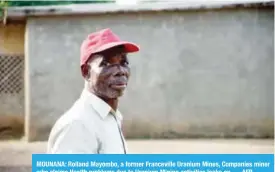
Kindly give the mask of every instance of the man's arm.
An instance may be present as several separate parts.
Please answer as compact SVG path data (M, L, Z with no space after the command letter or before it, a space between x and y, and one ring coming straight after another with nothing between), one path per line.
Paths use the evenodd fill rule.
M86 129L84 125L80 122L79 121L75 121L68 125L59 132L54 132L49 140L47 153L52 154L97 154L98 152L98 145L99 147L98 141L95 134L89 130Z

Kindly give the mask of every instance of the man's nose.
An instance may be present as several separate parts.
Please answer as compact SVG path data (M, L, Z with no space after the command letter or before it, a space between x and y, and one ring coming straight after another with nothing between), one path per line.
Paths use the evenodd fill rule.
M127 71L126 72L126 68L125 70L122 66L118 65L117 66L117 70L115 76L125 76Z

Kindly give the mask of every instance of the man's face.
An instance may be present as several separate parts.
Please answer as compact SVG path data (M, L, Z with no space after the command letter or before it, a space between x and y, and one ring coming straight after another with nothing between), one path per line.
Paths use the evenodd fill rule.
M128 65L128 60L123 48L124 47L116 47L100 53L93 58L88 62L89 73L88 75L89 89L93 92L98 96L107 99L113 99L122 96L125 89L127 85L130 74L130 69Z

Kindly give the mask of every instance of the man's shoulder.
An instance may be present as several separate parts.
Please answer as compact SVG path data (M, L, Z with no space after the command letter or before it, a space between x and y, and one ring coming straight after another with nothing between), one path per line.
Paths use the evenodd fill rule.
M73 147L72 144L77 144L84 145L87 139L92 140L96 139L95 132L94 118L88 117L87 113L87 109L83 103L78 101L76 101L74 105L58 118L52 128L48 139L47 148L47 152L51 152L57 149L65 149L64 146L67 147L65 146ZM91 109L90 108L90 113L93 113Z
M69 109L58 118L54 124L51 131L50 136L53 135L55 135L69 128L74 129L74 128L77 129L81 127L81 128L85 128L85 126L91 127L93 122L95 119L93 118L97 115L93 115L93 113L97 113L92 109L94 108L89 107L79 100L77 100L70 109Z
M77 100L70 109L69 109L60 116L55 123L55 125L53 126L60 125L71 125L69 124L80 122L83 115L81 114L85 113L85 109L83 104L81 104L79 100Z
M57 119L53 126L49 135L48 142L48 147L52 147L58 139L65 138L72 138L73 141L77 136L78 138L79 134L84 135L92 135L95 131L96 129L94 124L96 119L95 119L92 114L90 116L86 113L93 113L93 109L87 109L83 103L81 101L77 100L71 108L69 109Z

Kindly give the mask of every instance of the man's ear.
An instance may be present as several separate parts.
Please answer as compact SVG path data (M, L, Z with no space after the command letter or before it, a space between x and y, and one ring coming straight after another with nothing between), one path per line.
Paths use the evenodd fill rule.
M85 64L81 66L81 72L83 77L87 80L90 78L90 71L89 73L90 69L90 66L86 64Z

